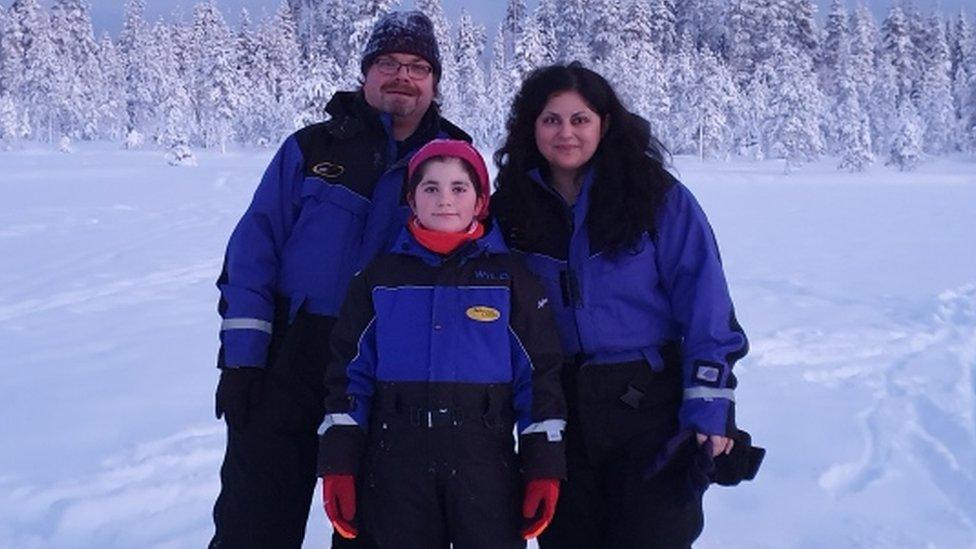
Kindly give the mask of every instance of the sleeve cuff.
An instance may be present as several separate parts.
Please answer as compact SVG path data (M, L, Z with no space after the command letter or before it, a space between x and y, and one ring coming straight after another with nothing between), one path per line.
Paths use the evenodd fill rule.
M529 434L524 434L519 437L519 452L522 468L523 477L525 481L546 478L567 479L566 468L565 443L562 439L551 442L543 431Z
M362 429L354 425L341 425L337 424L326 430L324 434L319 437L319 443L317 475L321 477L327 474L345 475L356 475L365 449L366 437Z
M734 401L730 399L716 396L710 397L696 394L696 390L701 388L690 388L685 390L685 399L682 404L679 413L679 421L681 430L689 429L705 435L714 435L729 436L735 432L734 411Z
M266 366L268 351L271 335L263 331L248 329L222 330L220 337L222 347L223 367L231 368L245 366L255 366L262 367Z

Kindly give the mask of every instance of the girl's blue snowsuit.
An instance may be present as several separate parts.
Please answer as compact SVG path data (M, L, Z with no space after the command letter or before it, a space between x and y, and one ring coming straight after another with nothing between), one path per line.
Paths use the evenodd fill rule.
M357 517L381 547L444 547L449 542L460 548L521 547L521 490L524 480L565 477L565 459L562 435L565 424L565 407L559 374L561 355L549 303L537 281L507 249L497 228L445 257L425 249L405 229L390 254L380 257L354 278L332 335L332 360L327 371L327 414L323 423L319 474L356 474L363 515ZM518 455L514 454L513 424L519 435Z

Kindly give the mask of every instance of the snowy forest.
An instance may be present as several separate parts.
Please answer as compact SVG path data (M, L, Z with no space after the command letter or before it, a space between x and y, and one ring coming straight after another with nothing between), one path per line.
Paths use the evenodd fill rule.
M504 19L497 29L487 29L465 13L449 22L439 0L416 0L415 5L434 20L444 66L439 99L446 116L470 132L481 149L492 150L503 134L508 105L522 78L536 66L577 59L608 77L631 109L650 120L655 134L672 153L717 158L779 158L792 167L826 154L838 158L838 168L858 172L878 162L909 170L929 156L976 152L976 39L966 15L924 14L907 0L893 5L880 25L865 7L849 8L842 0L833 0L821 26L812 0L542 0L530 11L524 0L508 0ZM358 87L360 54L376 18L400 5L397 0L285 0L273 14L259 21L243 9L233 29L214 0L197 3L190 14L174 14L167 20L147 21L144 0L128 0L120 35L95 38L87 0L54 0L49 9L36 0L16 0L8 7L0 4L0 148L11 149L29 142L47 142L68 153L79 140L110 140L125 148L156 147L166 151L171 164L192 164L196 148L224 150L230 144L273 146L294 129L324 119L324 107L334 91Z

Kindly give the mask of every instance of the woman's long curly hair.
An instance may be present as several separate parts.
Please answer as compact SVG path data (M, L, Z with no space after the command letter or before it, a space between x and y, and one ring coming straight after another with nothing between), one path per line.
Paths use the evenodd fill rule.
M654 235L655 219L673 179L664 168L664 157L669 154L660 142L651 135L648 121L626 110L606 78L576 62L565 65L558 64L540 68L529 74L515 97L506 123L507 137L503 145L493 156L499 168L496 187L507 199L509 223L529 242L544 238L547 229L540 221L541 206L530 191L535 184L525 175L530 169L539 168L546 174L549 165L537 148L534 133L536 121L552 94L576 91L601 118L606 130L590 162L595 168L596 179L590 192L587 226L592 241L602 243L602 249L613 252L630 249L636 246L645 232Z

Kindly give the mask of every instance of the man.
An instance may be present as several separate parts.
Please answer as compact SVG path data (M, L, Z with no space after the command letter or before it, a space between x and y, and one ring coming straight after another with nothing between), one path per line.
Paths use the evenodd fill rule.
M386 15L375 25L362 58L363 84L357 92L337 92L326 107L330 120L301 129L286 140L267 169L251 203L230 238L220 280L221 347L218 362L221 371L216 400L217 417L226 418L229 439L221 472L221 491L214 508L216 531L210 547L300 547L316 478L317 428L323 417L323 374L329 358L328 338L352 275L378 253L388 250L408 214L400 192L407 164L415 150L434 138L471 139L462 131L441 117L434 99L441 72L440 55L430 20L417 11ZM365 543L345 541L334 535L334 546Z

